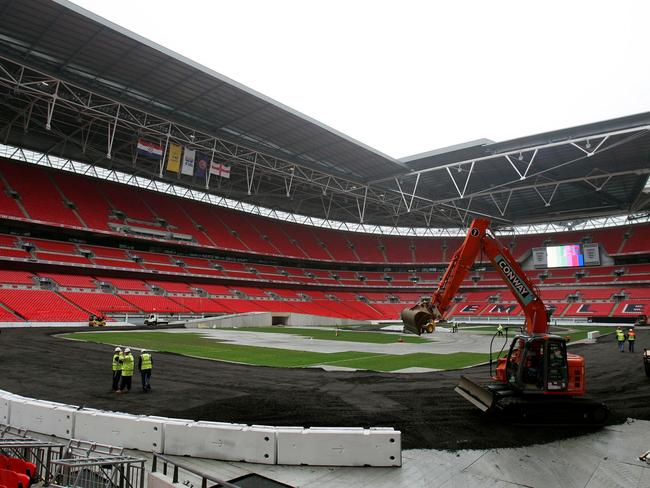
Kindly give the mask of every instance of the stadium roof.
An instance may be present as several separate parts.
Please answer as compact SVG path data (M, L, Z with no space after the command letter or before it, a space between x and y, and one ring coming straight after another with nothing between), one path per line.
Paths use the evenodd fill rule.
M649 172L650 114L642 114L504 142L481 140L398 160L383 154L226 77L170 51L64 0L32 0L20 2L0 0L0 136L7 143L54 155L168 181L266 207L327 219L393 226L440 227L461 225L474 215L486 215L505 226L528 223L650 211L646 184ZM170 141L211 153L213 160L233 165L229 179L215 177L208 181L167 172L155 161L135 157L135 146L139 137L165 144Z

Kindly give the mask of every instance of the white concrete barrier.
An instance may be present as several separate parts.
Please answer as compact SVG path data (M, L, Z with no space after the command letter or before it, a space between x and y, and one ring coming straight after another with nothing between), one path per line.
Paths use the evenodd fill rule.
M74 436L74 425L76 409L75 407L57 403L18 397L9 399L9 424L14 427L31 431L64 438L69 438Z
M325 428L279 427L209 422L141 416L75 407L58 403L31 399L0 390L0 422L22 429L63 438L73 438L150 452L190 456L229 461L240 461L267 464L354 466L401 466L401 433L390 428Z
M9 424L10 411L11 399L20 399L24 397L22 397L0 389L0 423L7 425Z
M184 455L223 460L252 462L264 464L276 464L275 427L265 426L250 426L243 424L234 424L211 422L190 422L172 421L165 423L165 438L164 453L172 455Z
M128 414L108 412L91 409L83 409L76 412L75 420L75 438L82 440L90 441L150 452L163 453L163 421L152 419L145 416L137 416Z
M401 433L390 428L313 428L305 429L293 427L276 427L277 459L277 464L298 465L364 466L401 466Z

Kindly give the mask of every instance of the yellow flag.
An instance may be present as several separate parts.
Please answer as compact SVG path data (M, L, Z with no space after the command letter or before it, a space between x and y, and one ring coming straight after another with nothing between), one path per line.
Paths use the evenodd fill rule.
M177 144L171 143L168 150L167 166L166 170L178 173L180 169L181 160L182 152L182 146Z

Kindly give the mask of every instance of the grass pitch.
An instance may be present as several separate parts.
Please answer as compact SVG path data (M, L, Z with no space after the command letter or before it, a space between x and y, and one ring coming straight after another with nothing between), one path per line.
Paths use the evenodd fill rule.
M417 344L426 343L432 341L423 338L411 335L401 335L379 332L372 332L340 330L336 336L336 329L295 328L293 327L240 327L225 330L233 330L249 332L276 333L298 335L315 339L335 341L354 342L386 344L398 342L399 337L403 342Z
M85 332L65 334L61 337L99 343L149 349L164 352L171 352L196 357L228 361L254 365L280 367L306 367L322 365L329 365L388 372L411 367L419 367L437 369L456 369L488 361L488 354L459 352L451 354L440 354L418 353L403 355L394 355L351 351L335 353L322 353L230 344L205 337L197 333L173 333L157 332Z

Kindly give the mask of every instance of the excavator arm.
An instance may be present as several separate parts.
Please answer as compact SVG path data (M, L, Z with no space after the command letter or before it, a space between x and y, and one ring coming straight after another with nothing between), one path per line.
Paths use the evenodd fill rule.
M526 329L529 334L548 332L548 317L545 308L534 287L507 248L503 247L488 231L489 219L474 219L462 245L454 254L450 263L429 302L422 302L409 309L402 310L402 319L406 329L418 335L430 324L443 319L448 311L452 299L458 292L460 286L480 252L488 257L503 280L509 286L526 317Z

